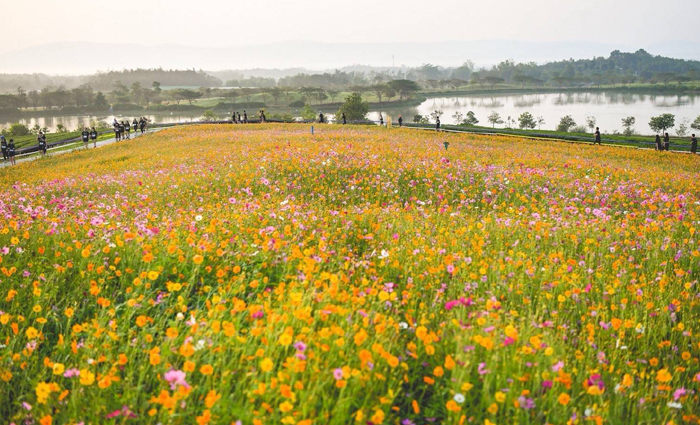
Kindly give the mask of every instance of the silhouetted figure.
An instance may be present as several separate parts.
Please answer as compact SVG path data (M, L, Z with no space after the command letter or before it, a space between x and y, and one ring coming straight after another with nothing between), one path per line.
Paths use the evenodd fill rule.
M240 113L238 113L237 123L242 123L242 119Z
M664 136L663 141L664 139L664 150L669 151L670 145L670 138L668 133L665 133Z
M243 123L246 124L248 123L248 120L246 111L244 109L243 119Z
M380 113L379 117L380 121L380 126L383 126L384 124L383 115Z
M235 125L238 122L236 113L234 110L232 118L232 121Z
M601 140L601 136L600 132L599 127L596 127L595 135L595 139L594 144L602 145Z
M402 127L403 121L403 119L401 115L399 115L398 119L399 127Z
M98 135L98 133L95 127L92 127L91 131L90 132L90 137L93 143L94 147L95 149L96 147L96 142Z
M46 155L47 151L47 143L45 134L41 131L40 131L37 137L38 146L39 150L42 154L42 155Z
M119 123L115 120L114 124L113 125L115 134L115 138L118 143L121 139L121 136Z
M8 153L8 144L6 140L4 135L0 135L0 146L2 153L3 157L3 161L5 161L9 158Z
M123 122L124 127L127 140L128 139L130 139L131 127L129 120L127 119L125 123Z
M8 150L8 155L12 165L16 165L15 155L16 153L16 149L15 144L13 139L10 139L7 150Z
M139 126L138 122L135 117L132 123L132 127L135 134L136 135L138 131Z
M86 149L88 148L89 143L90 139L90 135L88 130L85 126L81 134L82 138L82 140Z
M266 122L266 118L264 110L261 110L260 113L260 117L261 123L265 123Z
M656 150L659 151L663 150L661 139L659 135L657 133L655 140L656 146Z
M140 121L140 129L142 134L144 134L146 130L147 122L148 120L144 117L142 117Z
M347 122L345 113L343 112L341 116L342 118L342 122L344 126Z
M440 119L438 116L436 119L436 131L439 131L440 130L441 122L440 124Z
M697 152L697 143L698 145L697 139L695 134L692 134L691 141L691 148L690 150L692 154L696 154Z
M319 123L323 123L325 122L325 118L322 112L319 115Z

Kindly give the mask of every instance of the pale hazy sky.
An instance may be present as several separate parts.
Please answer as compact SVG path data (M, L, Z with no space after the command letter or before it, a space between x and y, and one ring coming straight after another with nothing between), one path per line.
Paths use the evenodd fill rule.
M0 0L0 53L56 41L84 41L145 44L152 45L167 43L219 47L297 40L337 42L480 40L487 39L512 39L534 41L586 41L643 46L650 43L674 40L700 42L700 0L446 0L440 1L388 0L117 0Z

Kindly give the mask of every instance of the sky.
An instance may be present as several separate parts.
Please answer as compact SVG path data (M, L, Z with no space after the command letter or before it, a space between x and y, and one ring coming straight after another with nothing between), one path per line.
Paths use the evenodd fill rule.
M521 0L446 0L429 2L424 0L254 0L250 1L230 0L0 0L0 53L53 42L135 43L148 45L177 44L193 46L224 47L261 44L295 40L331 42L427 42L477 40L570 41L616 43L641 47L653 43L668 41L700 42L700 30L696 20L700 14L700 0Z

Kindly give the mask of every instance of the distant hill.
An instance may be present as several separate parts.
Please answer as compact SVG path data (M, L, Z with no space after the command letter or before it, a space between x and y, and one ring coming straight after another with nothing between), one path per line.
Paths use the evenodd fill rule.
M33 73L82 75L102 71L142 68L226 70L244 69L301 68L312 70L325 70L338 68L353 64L388 67L394 65L418 66L424 63L432 63L444 66L457 66L470 59L479 66L492 65L506 59L524 62L534 61L540 63L568 58L588 58L605 55L614 50L636 50L639 46L630 47L615 43L565 42L541 42L498 40L477 41L455 41L420 43L413 42L397 43L331 43L296 41L250 46L223 48L170 45L147 46L134 44L117 44L73 42L47 44L0 54L1 71L7 73ZM700 44L685 43L681 49L688 59L700 59ZM656 54L666 55L665 49L669 49L675 45L665 43L662 49L656 49L652 46L641 46ZM233 76L216 75L223 80L237 78Z

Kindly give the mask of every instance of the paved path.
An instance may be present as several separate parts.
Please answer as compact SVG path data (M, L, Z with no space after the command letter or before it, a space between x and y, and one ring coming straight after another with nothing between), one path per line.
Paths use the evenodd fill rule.
M55 147L47 150L47 156L53 156L80 150L85 150L85 147L82 141L74 143ZM42 154L33 153L25 156L20 156L16 157L16 164L33 161L37 159L42 158ZM116 138L113 137L108 139L103 140L96 143L97 148L111 144L116 143ZM0 168L11 166L10 160L0 162ZM143 135L154 133L163 129L164 128L156 128L150 129ZM139 131L138 134L132 134L131 140L143 136ZM88 149L94 149L94 145L92 141L88 145ZM71 146L70 148L66 148L66 146Z

